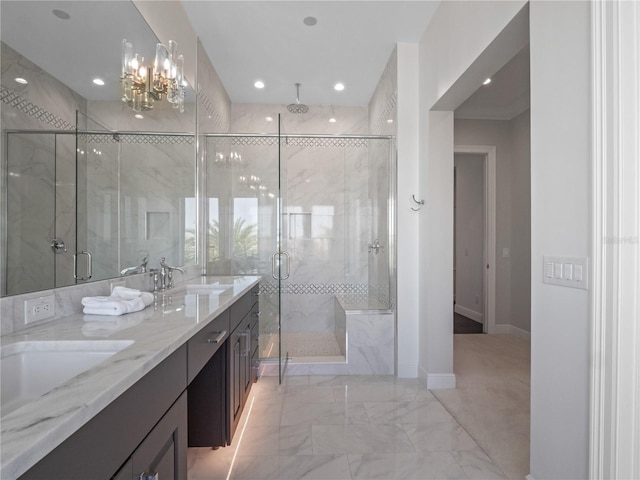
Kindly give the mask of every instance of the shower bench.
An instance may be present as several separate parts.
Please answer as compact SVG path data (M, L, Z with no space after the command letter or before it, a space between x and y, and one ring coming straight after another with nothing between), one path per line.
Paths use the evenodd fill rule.
M383 302L371 295L365 294L335 294L335 332L338 343L346 360L347 374L394 374L395 329L394 312L390 310L387 302Z

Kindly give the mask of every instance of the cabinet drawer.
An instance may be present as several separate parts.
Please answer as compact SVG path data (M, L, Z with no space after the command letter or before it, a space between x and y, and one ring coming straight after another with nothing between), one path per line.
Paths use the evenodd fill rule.
M226 310L213 320L203 329L199 333L195 335L187 342L188 352L188 384L192 381L204 366L226 340L230 333L229 317L230 318L229 310Z
M258 301L258 293L259 287L257 285L244 295L230 307L230 328L232 332Z

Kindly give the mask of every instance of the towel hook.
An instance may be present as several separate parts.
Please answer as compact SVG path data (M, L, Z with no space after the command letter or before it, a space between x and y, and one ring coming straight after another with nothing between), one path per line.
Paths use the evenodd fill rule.
M425 202L424 200L417 200L414 194L412 194L412 200L419 206L416 208L411 207L411 210L415 211L419 211L421 207L422 206L426 203Z

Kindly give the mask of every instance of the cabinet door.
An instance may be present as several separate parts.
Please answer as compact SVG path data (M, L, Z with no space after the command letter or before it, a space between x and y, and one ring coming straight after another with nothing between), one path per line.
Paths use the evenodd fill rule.
M242 366L243 404L250 391L252 381L251 362L251 331L248 325L243 333L243 337Z
M226 446L228 441L226 425L227 421L226 388L227 364L227 342L225 342L211 359L206 364L188 387L188 441L190 447L209 447Z
M137 480L143 473L150 476L157 475L157 480L187 480L187 464L186 460L187 446L187 393L184 392L139 446L131 457L133 472L133 480Z
M241 332L236 330L229 339L229 371L228 382L229 410L229 421L228 425L229 429L227 437L230 444L237 426L242 409L243 388L241 380L242 338Z

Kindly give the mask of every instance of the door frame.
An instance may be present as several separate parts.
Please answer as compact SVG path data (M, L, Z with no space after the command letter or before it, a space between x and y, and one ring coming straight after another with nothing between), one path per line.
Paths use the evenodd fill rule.
M484 297L483 308L483 332L489 334L496 333L495 319L496 263L496 147L489 145L454 145L454 154L474 154L484 156L484 194L485 198L484 207L484 265L488 266L483 277L483 293Z

